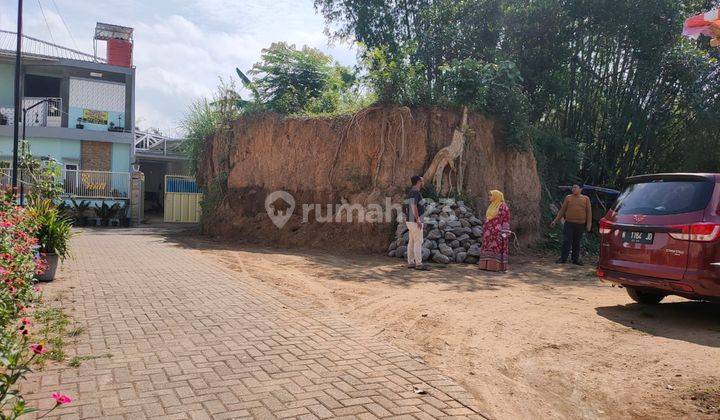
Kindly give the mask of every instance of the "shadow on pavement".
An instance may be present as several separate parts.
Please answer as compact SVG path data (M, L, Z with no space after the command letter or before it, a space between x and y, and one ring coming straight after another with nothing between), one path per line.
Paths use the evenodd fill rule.
M684 301L678 302L662 303L658 305L629 304L596 308L597 314L609 320L647 334L676 340L680 340L710 347L720 347L720 304L703 302Z
M165 241L179 247L204 251L230 252L235 251L281 257L276 259L278 265L296 263L282 260L282 256L302 257L303 265L309 268L322 268L329 278L342 281L363 283L368 282L375 282L407 287L421 283L434 283L444 285L446 290L471 292L481 290L500 290L520 281L551 291L555 288L570 285L575 286L600 287L591 266L579 268L569 265L561 266L553 264L545 258L531 255L522 255L512 256L510 263L511 269L506 273L481 272L475 265L449 265L429 264L432 270L421 272L406 268L403 260L383 256L343 252L342 250L329 250L286 248L272 247L265 244L220 241L198 235L188 230L156 229L155 233L163 236Z

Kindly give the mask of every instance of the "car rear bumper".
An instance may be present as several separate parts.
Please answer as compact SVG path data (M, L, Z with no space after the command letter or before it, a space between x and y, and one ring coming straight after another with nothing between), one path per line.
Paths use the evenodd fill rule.
M667 294L676 295L692 299L715 300L720 300L720 288L712 286L708 287L707 281L699 280L684 280L678 281L626 273L603 269L601 266L598 270L598 277L603 281L624 286L629 286L648 291L659 291Z

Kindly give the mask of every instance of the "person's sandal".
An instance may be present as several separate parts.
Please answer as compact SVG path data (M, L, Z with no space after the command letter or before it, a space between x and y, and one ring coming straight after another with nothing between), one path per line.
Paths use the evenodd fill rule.
M427 265L421 264L423 265L418 265L414 268L417 270L424 271L429 271L430 269Z
M406 267L408 269L415 269L416 267L416 265L414 264L407 264Z

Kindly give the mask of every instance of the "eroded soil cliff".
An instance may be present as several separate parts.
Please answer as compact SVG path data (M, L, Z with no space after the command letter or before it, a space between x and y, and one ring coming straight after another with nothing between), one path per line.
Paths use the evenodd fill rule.
M371 252L384 251L394 230L391 223L340 223L317 223L315 211L308 212L308 222L303 222L303 205L317 203L323 207L320 216L327 217L327 204L335 206L345 203L367 206L374 203L384 205L387 196L395 203L401 203L411 175L423 173L435 154L448 144L461 117L461 111L441 109L410 109L403 107L378 107L364 110L352 117L306 119L269 114L244 117L236 121L228 134L216 136L205 146L198 177L206 192L221 191L207 194L213 209L204 216L203 228L206 233L234 239L272 242L281 246L297 246ZM478 114L470 114L465 152L450 180L455 184L461 166L464 170L463 193L470 205L481 211L486 207L488 189L503 190L513 213L513 227L524 244L532 242L538 235L540 187L535 158L531 152L510 150L505 147L500 128L494 120ZM265 201L268 194L280 190L291 193L296 203L291 219L279 230L267 215ZM285 211L281 203L275 203L277 211Z

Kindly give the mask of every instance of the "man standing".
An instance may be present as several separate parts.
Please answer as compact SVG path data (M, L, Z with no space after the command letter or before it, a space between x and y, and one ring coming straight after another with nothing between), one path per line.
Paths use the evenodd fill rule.
M567 262L571 250L572 248L572 262L576 265L583 265L580 259L580 244L584 231L590 232L592 225L592 211L589 197L581 194L582 190L578 184L572 185L572 193L566 197L559 212L551 224L551 227L555 227L558 222L564 218L565 222L563 230L563 240L561 257L557 262L563 264Z
M409 233L409 239L407 249L407 254L408 268L413 268L421 270L427 270L427 268L422 262L423 227L422 218L424 211L424 201L420 191L424 183L422 176L416 175L411 177L412 186L408 194L406 202L406 223Z

